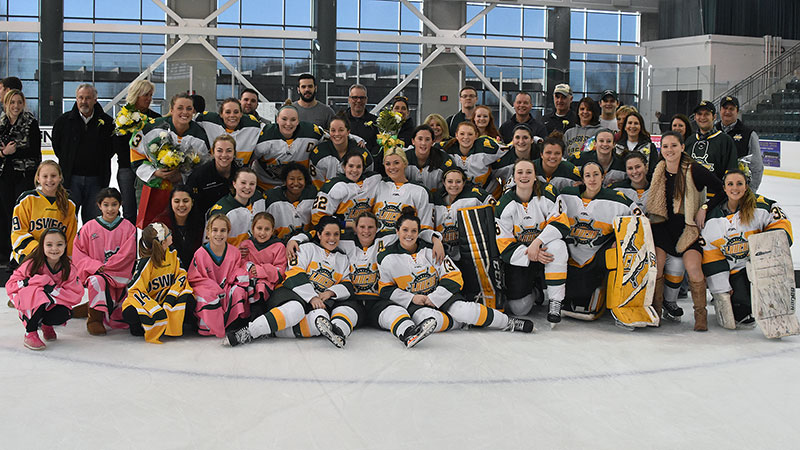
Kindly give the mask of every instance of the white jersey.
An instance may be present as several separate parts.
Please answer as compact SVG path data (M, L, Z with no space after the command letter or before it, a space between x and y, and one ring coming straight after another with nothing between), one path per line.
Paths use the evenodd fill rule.
M434 145L429 152L433 153L436 152L442 160L440 167L436 168L432 168L429 161L422 167L418 161L414 147L411 147L406 150L406 156L408 160L408 165L405 170L405 174L408 179L424 186L432 193L438 192L443 189L443 182L442 180L443 172L454 165L451 156L444 152L438 145Z
M319 143L311 152L309 162L309 169L314 185L319 189L327 181L344 174L342 162L339 158L338 152L331 141L325 140ZM361 148L355 140L349 138L347 152L353 151L360 152L365 162L363 172L370 172L374 170L373 158L367 150Z
M375 197L378 186L381 182L381 175L368 172L363 175L360 181L354 182L343 175L338 176L326 182L318 193L312 208L311 224L316 225L323 216L330 215L340 215L347 221L352 221L360 214L365 211L372 211L375 201Z
M258 178L259 186L264 189L269 189L283 184L280 176L283 164L294 161L307 167L311 151L316 147L323 136L323 130L317 126L306 122L300 122L291 138L286 138L280 133L278 124L273 124L264 128L261 132L253 157L251 166L256 173Z
M234 138L236 145L236 159L243 167L250 163L252 155L255 150L263 125L254 115L243 115L239 123L235 129L227 129L223 120L218 114L206 111L195 119L200 126L205 130L210 144L219 136L227 134Z
M255 193L246 204L240 203L233 194L229 194L224 197L207 211L207 219L216 214L223 214L227 216L231 223L231 229L229 233L228 243L238 247L241 242L248 238L251 227L253 216L257 213L265 210L266 206L263 192L257 189Z
M379 291L381 297L392 301L405 308L409 306L414 295L419 294L426 295L439 308L454 295L460 291L463 284L462 276L455 264L449 257L445 257L441 264L436 264L431 245L419 240L416 253L412 254L402 248L398 241L391 245L378 255L379 279Z
M138 131L131 139L130 143L131 147L130 156L132 166L138 178L146 183L154 181L157 168L152 163L150 153L147 149L150 144L160 137L161 133L167 133L174 144L178 145L184 151L192 150L201 155L209 155L209 143L205 130L194 121L190 122L188 130L180 137L176 132L170 116L153 119L149 119L142 130Z
M346 254L337 249L332 252L326 250L314 242L308 242L300 245L297 251L296 257L289 260L286 272L286 278L282 286L291 289L306 302L310 302L312 298L327 290L334 292L336 300L345 300L352 294L353 290L350 280L349 262Z
M611 185L611 189L622 193L631 200L643 211L645 210L645 206L647 202L647 198L649 190L649 185L647 189L637 189L632 187L630 179L626 179Z
M508 264L520 266L529 266L529 261L526 252L529 245L538 237L546 247L550 242L564 238L569 233L569 222L557 190L551 185L545 185L541 196L533 195L529 202L522 202L517 195L515 187L508 191L501 197L496 209L497 237L498 248L504 261Z
M468 183L454 201L448 205L447 200L448 194L444 190L436 194L434 201L434 229L441 234L443 243L452 246L457 245L459 240L458 217L458 212L460 209L496 203L493 197L483 189L474 186L470 183Z
M468 178L482 188L488 184L491 173L491 165L503 157L509 149L506 147L500 147L498 143L493 139L486 136L482 136L477 139L466 156L461 154L458 144L454 145L447 150L455 164L466 172Z
M598 250L613 239L613 219L619 216L642 215L641 210L625 195L603 187L592 200L584 199L580 196L586 187L582 186L579 188L568 188L562 191L559 198L563 203L570 226L570 231L565 240L567 241L570 258L579 267L583 267L593 259Z
M413 182L397 183L388 178L384 178L378 185L373 210L380 222L379 233L395 231L395 225L402 213L403 207L410 206L415 208L417 215L420 219L422 229L433 229L433 208L431 198L426 188Z
M311 226L311 210L316 198L317 192L315 188L311 185L306 187L301 193L299 201L294 202L290 201L286 195L286 187L276 187L266 192L266 211L274 217L275 221L275 227L274 234L278 237L284 240L296 233L310 230Z
M703 270L706 276L709 288L714 293L727 292L731 290L729 275L740 271L745 268L746 263L749 259L749 248L748 237L757 233L773 230L783 230L788 234L790 245L792 240L792 231L791 224L777 203L758 195L753 217L749 224L742 223L739 211L732 213L727 210L727 201L708 212L705 225L702 231L702 236L704 241L703 252Z

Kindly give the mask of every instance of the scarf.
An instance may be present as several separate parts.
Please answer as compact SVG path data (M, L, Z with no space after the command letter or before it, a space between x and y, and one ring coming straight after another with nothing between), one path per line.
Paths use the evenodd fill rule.
M0 139L4 142L17 141L17 151L28 147L29 143L28 141L31 127L35 119L31 112L23 111L19 116L15 124L11 124L8 117L4 111L0 116Z
M683 253L699 238L700 232L695 220L695 216L703 202L704 196L696 188L693 178L690 164L687 168L683 169L685 174L685 186L682 198L673 200L673 214L683 214L685 218L685 226L676 245L676 252ZM666 221L668 217L666 197L666 162L661 160L654 170L646 206L647 215L653 223L661 223Z

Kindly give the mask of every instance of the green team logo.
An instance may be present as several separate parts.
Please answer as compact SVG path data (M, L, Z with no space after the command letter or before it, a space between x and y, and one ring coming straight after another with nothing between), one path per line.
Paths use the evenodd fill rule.
M451 243L449 244L457 243L459 239L459 232L458 227L454 224L450 224L445 226L442 232L442 241L446 243Z
M401 215L400 204L388 204L381 208L378 212L377 216L383 225L383 228L394 228L398 219L399 219Z
M320 267L309 274L309 279L312 284L317 292L321 292L329 288L335 284L333 275L333 271L329 268L325 267Z
M525 245L530 245L538 236L541 232L535 227L529 228L522 229L522 231L518 233L517 240L521 243Z
M365 212L372 210L368 198L358 199L354 200L354 205L347 211L345 219L349 221L353 221L360 215Z
M602 235L600 231L592 227L593 221L585 222L578 221L571 227L569 237L574 243L581 245L591 245L601 237Z

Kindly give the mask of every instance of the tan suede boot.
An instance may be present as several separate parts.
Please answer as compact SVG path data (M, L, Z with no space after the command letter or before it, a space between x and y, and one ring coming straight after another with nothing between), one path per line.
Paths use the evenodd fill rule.
M663 276L656 279L654 293L652 301L652 306L655 311L659 321L659 326L662 314L664 295L665 278Z
M83 303L72 308L72 318L86 318L88 315L88 303Z
M90 335L97 336L104 335L106 334L106 330L103 324L104 314L103 312L92 308L88 309L87 329Z
M708 331L707 322L706 297L706 284L705 280L697 282L689 281L689 285L693 303L695 324L694 327L694 331Z

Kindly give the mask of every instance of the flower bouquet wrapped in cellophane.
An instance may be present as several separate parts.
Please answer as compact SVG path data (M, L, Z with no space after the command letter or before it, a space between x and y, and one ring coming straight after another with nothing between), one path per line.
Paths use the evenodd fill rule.
M184 175L188 175L195 166L211 159L210 155L206 153L202 153L189 146L185 146L175 143L170 133L166 131L161 131L158 136L147 144L147 157L150 162L156 169L171 170L177 169ZM169 181L157 177L146 184L151 187L169 190L173 187Z
M403 118L401 114L387 109L385 109L380 112L375 124L378 129L377 142L383 150L395 147L405 147L405 143L397 137L403 122ZM364 124L371 127L373 122L368 122Z
M148 120L148 116L136 110L134 104L127 104L121 108L115 119L115 130L114 132L116 136L134 135L144 127Z

